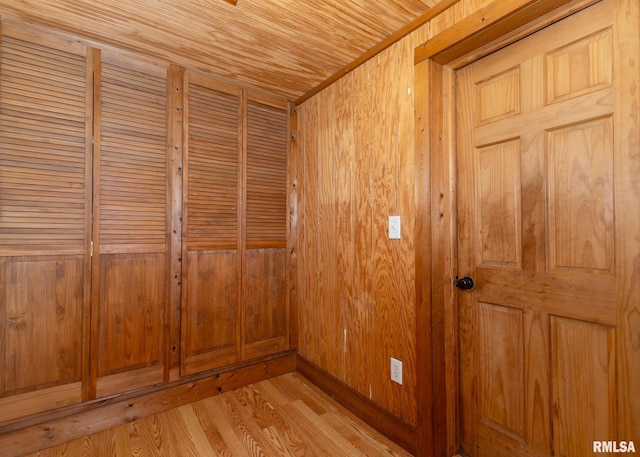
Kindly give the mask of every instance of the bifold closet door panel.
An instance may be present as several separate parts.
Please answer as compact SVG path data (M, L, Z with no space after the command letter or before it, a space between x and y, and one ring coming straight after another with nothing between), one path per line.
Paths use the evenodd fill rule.
M245 236L243 290L244 326L243 330L244 352L247 359L287 350L289 342L289 322L286 280L287 262L286 245L287 197L287 134L288 114L287 105L283 101L264 97L256 98L249 94L246 106Z
M102 52L96 88L94 215L93 312L92 332L95 368L92 374L97 380L96 395L100 397L161 382L165 379L167 290L168 286L168 217L171 213L168 195L167 160L167 68Z
M3 22L0 56L0 422L58 407L80 402L82 398L83 356L87 347L88 261L90 201L86 191L90 188L90 138L85 113L91 109L90 76L91 55L85 46Z
M185 79L185 118L187 122L184 139L183 222L183 278L182 291L181 374L185 375L234 363L240 359L239 335L240 277L240 213L241 148L240 97L237 89L187 71Z

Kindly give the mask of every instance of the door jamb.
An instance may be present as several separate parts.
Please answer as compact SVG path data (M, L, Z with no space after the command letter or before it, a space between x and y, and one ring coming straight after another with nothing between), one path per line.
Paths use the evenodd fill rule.
M456 109L455 88L455 74L456 70L599 1L595 0L576 0L560 2L556 0L511 1L497 0L430 39L415 50L415 132L416 164L415 194L416 198L416 361L418 373L416 390L417 412L417 455L444 457L455 455L459 449L458 378L458 324L457 294L452 282L457 273L457 222L455 157L456 147L455 114Z

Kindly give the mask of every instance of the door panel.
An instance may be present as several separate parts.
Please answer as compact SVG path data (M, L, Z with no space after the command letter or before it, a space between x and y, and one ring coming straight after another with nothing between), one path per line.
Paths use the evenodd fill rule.
M610 116L546 131L547 177L548 248L549 270L554 271L560 270L595 274L600 273L613 274L614 243L613 196L613 120Z
M184 163L185 175L183 193L183 258L188 260L183 265L181 355L181 374L185 375L212 369L240 361L240 333L239 329L240 309L240 186L242 172L240 132L241 128L239 89L187 71L185 77L185 108L188 125L185 132Z
M616 149L616 89L614 82L614 36L616 29L613 1L608 0L595 5L458 71L456 84L458 148L459 274L475 276L476 289L459 293L461 442L463 452L473 456L583 456L592 453L593 440L630 440L633 436L617 436L618 404L627 400L616 388L616 342L619 338L619 313L624 297L619 293L617 260L622 238L616 239L615 226L625 220L622 196L615 193L626 184L615 181ZM628 199L625 204L637 209L637 200Z
M555 455L564 456L579 456L590 455L593 450L592 441L601 437L615 437L616 432L614 330L612 327L553 316L550 321L551 327L552 369L553 378L551 385L553 393L553 430ZM588 400L586 409L584 399Z
M167 144L166 138L167 122L167 68L127 59L120 55L104 52L101 56L100 70L95 89L97 93L94 162L94 240L92 304L94 308L92 333L97 397L101 397L162 382L165 378L165 352L167 341L165 327L167 304L168 215Z
M0 422L62 406L80 402L82 398L81 381L85 378L87 338L90 214L90 199L86 191L91 188L90 129L85 112L90 109L90 50L80 43L65 41L48 34L3 22L0 55Z
M482 303L478 303L479 343L479 356L484 362L479 371L479 403L480 417L494 426L515 437L522 438L524 434L524 419L523 421L525 390L524 379L523 310Z
M238 262L236 250L213 250L209 251L190 251L188 255L188 270L186 299L188 304L183 310L184 332L183 336L184 352L183 356L187 364L186 373L202 371L218 366L228 365L237 361L237 346Z
M287 108L282 101L268 103L269 99L254 100L250 97L247 102L246 125L247 132L245 216L246 226L246 241L243 256L243 335L244 355L247 359L287 350L289 341L287 304L286 276L287 166Z

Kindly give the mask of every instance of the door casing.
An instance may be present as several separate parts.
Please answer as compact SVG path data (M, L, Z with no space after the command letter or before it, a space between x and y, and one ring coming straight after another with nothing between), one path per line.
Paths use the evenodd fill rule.
M416 364L418 368L416 393L418 413L417 436L417 455L452 456L459 450L458 380L461 375L458 369L458 341L457 292L453 284L457 271L457 238L455 116L455 73L458 69L595 3L600 0L575 0L563 3L546 0L531 1L520 7L497 0L495 8L486 7L432 38L415 51L415 85L416 208L416 313L417 333ZM628 20L640 22L640 8L629 1ZM640 145L640 129L636 128L627 140ZM638 50L638 32L631 40L635 43L631 53ZM492 17L491 11L498 13Z

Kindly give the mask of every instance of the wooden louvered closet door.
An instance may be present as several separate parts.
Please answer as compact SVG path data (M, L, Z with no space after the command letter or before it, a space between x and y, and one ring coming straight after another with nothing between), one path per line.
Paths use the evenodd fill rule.
M191 73L185 73L185 116L187 123L184 152L183 207L183 272L182 299L182 334L181 371L183 375L227 365L239 360L240 241L239 218L241 166L239 93L237 89Z
M81 401L87 311L88 299L90 188L90 129L84 114L91 110L89 60L84 46L41 33L29 33L28 29L4 22L0 62L0 422Z
M255 100L249 95L246 108L246 135L245 236L243 300L244 308L244 350L246 359L288 349L288 309L286 285L286 257L287 145L287 105L281 101L262 98Z
M94 370L91 375L97 379L97 397L161 382L165 379L166 337L168 229L167 140L167 68L126 59L116 54L102 53L100 78L96 83L94 198L93 316L92 329Z
M287 105L282 100L255 96L196 74L187 73L185 77L185 132L183 198L183 279L182 290L181 373L189 374L210 369L288 349L288 311L286 280Z

